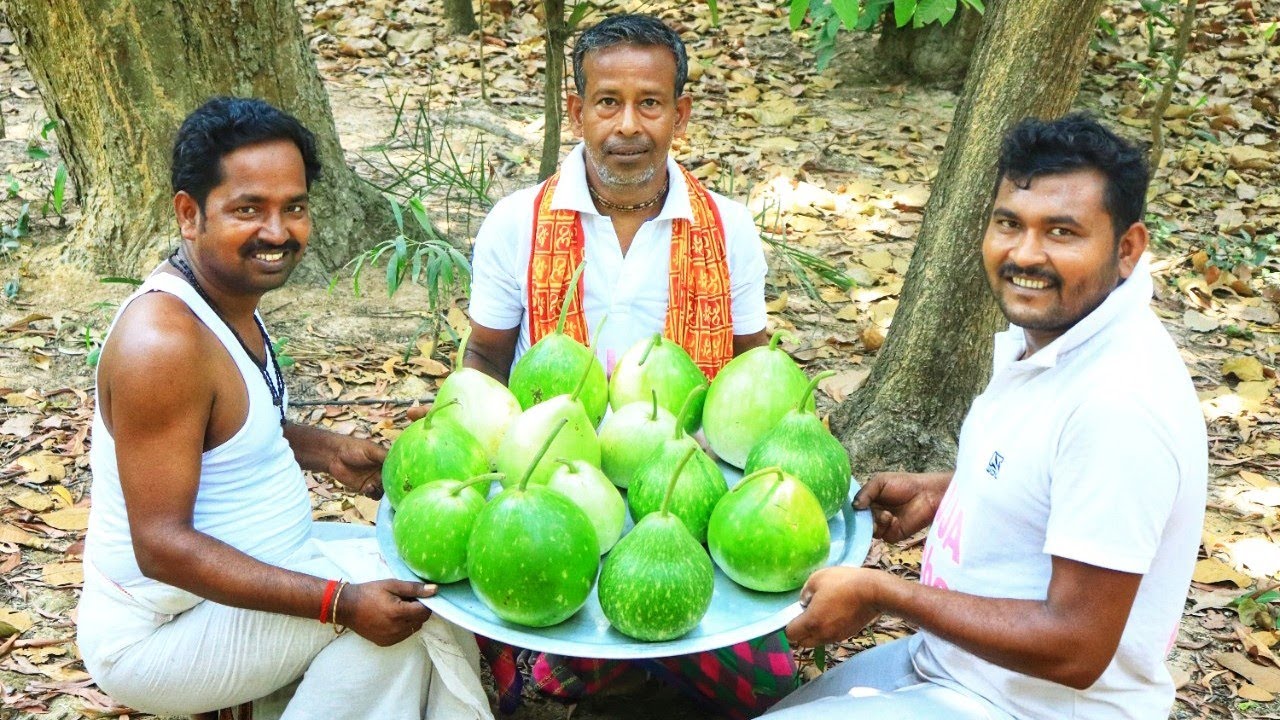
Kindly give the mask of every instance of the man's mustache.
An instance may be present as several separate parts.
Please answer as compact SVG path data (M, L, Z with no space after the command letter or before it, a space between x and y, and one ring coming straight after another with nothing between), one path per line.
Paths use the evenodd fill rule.
M998 276L1003 279L1010 279L1017 276L1040 279L1053 284L1060 284L1061 279L1058 274L1047 268L1039 266L1029 267L1024 267L1012 262L1005 262L998 268Z
M302 248L301 243L295 239L290 238L282 243L268 243L256 240L247 248L246 252L250 254L261 252L274 252L283 250L289 252L300 252Z
M650 151L653 146L651 143L607 143L603 146L605 151L611 153L641 153Z

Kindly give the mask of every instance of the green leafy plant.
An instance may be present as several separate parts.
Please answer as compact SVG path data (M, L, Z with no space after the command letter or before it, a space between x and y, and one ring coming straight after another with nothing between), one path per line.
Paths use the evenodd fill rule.
M1236 235L1201 236L1203 248L1208 256L1208 263L1220 269L1229 271L1242 264L1252 267L1259 267L1269 258L1280 252L1280 238L1274 234L1253 236L1241 229Z
M777 234L761 230L761 240L774 251L775 256L783 260L809 298L815 300L821 299L817 284L821 282L834 285L844 291L850 290L856 283L840 268L834 265L824 258L800 249L794 242L789 242L784 234ZM777 225L777 223L764 223L769 211L780 212L776 207L765 207L756 217L757 226L763 228Z
M1274 587L1248 593L1233 600L1230 605L1237 613L1242 624L1264 630L1276 630L1276 617L1273 605L1280 600L1280 593Z
M362 274L371 266L384 265L388 295L394 294L406 281L426 287L431 313L441 308L453 290L468 292L471 272L463 241L454 239L441 227L457 228L469 238L473 220L492 206L490 176L484 142L477 136L467 157L459 156L439 120L428 112L428 101L421 101L411 110L407 109L407 97L392 102L397 112L390 139L369 149L381 162L363 159L382 180L373 182L389 203L394 222L395 236L382 241L347 264L355 292L359 294ZM427 202L440 209L441 225L427 210Z
M1223 334L1230 338L1245 340L1253 340L1255 336L1253 331L1247 327L1243 327L1233 324L1228 324L1222 328Z
M289 337L280 337L272 341L272 350L281 369L287 368L295 365L296 361L288 352L286 347L289 341Z
M89 367L96 368L100 357L101 349L101 339L95 337L89 325L85 325L83 331L83 336L82 341L87 351L86 358L86 363Z
M893 22L899 27L920 28L933 23L945 25L952 20L962 4L979 12L985 12L984 0L789 0L789 22L793 31L800 29L806 17L810 18L813 29L813 42L818 71L825 70L834 56L836 38L841 27L847 30L871 31L880 20L891 14Z
M360 293L360 277L367 266L386 262L386 281L389 295L394 294L406 280L427 288L430 308L433 312L441 307L441 300L448 291L456 287L468 293L471 271L469 261L432 222L421 197L413 197L406 203L416 227L407 225L405 218L405 206L394 198L388 197L397 230L396 237L381 242L349 263L355 293Z

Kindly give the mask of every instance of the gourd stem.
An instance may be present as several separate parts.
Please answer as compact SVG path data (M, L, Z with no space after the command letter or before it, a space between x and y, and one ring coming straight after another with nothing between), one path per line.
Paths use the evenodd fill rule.
M668 486L659 512L665 517L668 513L668 509L675 487L680 475L687 464L697 450L697 446L692 446L685 454L676 467Z
M805 390L802 394L796 408L797 411L802 411L820 382L821 381L836 374L835 370L827 370L817 374L809 383Z
M645 349L637 364L639 366L643 366L647 360L652 350L656 348L661 342L663 336L659 333L655 333L649 345Z
M564 458L558 458L554 461L563 465L567 468L570 473L576 474L578 471L572 460Z
M780 478L783 473L782 469L777 466L770 466L751 473L744 477L730 492L736 492L751 482L760 477L771 474L777 474Z
M598 362L593 352L586 354L586 366L571 396L571 400L577 401L593 368L593 365Z
M597 324L590 336L587 339L587 346L593 348L600 335L602 330L605 325L608 318L608 313L605 313Z
M506 478L504 474L495 472L496 473L487 473L472 477L452 490L450 494L456 496L464 489L482 483L490 484L495 480L500 481Z
M704 395L707 389L707 384L703 383L691 391L687 396L682 406L676 422L673 438L678 440L684 433L684 428L689 414L696 399Z
M472 329L469 325L468 328L464 331L458 347L453 366L453 372L462 369L465 357L466 348L472 333Z
M577 284L585 266L585 261L580 263L572 276L563 301L555 332L558 334L563 334L567 316L568 309L572 300L576 295Z
M535 469L539 464L560 432L568 422L568 418L561 418L556 424L554 428L548 436L528 467L526 469L519 483L518 487L520 491L524 491Z
M651 421L656 421L658 418L657 412L658 408L658 401L656 389L651 389L652 405Z
M777 346L784 337L789 339L793 336L788 332L784 330L778 330L772 337L769 344L769 349L772 350L777 349Z
M437 404L433 405L429 418L437 412L446 408L452 405L461 405L461 399L455 397L441 404Z

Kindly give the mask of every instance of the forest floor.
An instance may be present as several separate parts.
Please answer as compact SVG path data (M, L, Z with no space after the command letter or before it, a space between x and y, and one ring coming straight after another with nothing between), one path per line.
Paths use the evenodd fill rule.
M1210 490L1201 555L1170 664L1179 689L1171 718L1280 718L1280 633L1274 629L1280 564L1280 405L1275 378L1280 345L1280 265L1275 246L1280 218L1280 0L1204 0L1164 128L1169 140L1150 200L1157 312L1178 343L1200 393L1210 433ZM821 385L820 410L827 411L863 383L891 321L958 96L955 91L876 79L873 37L856 37L828 71L818 73L807 36L789 33L784 10L759 1L724 7L721 27L711 28L704 7L656 0L642 7L674 22L691 38L693 122L674 152L699 177L753 207L767 236L826 259L856 281L848 292L818 277L802 280L774 244L768 244L770 329L791 329L796 339L786 347L807 372L838 371ZM87 449L94 381L90 358L128 289L77 268L66 234L79 213L69 189L60 212L52 208L59 158L45 112L9 32L0 28L0 105L7 128L0 149L9 197L0 201L0 285L0 636L0 720L118 716L128 712L95 687L77 657L73 627L90 490ZM490 201L536 180L542 123L540 22L525 3L486 19L484 41L444 34L438 0L299 0L299 6L350 162L376 183L384 184L416 159L446 159L491 181L486 200L453 184L426 193L427 208L464 244ZM411 284L390 297L373 270L356 295L348 273L331 288L295 283L264 298L263 312L274 335L285 339L294 419L388 440L403 427L406 404L430 397L448 370L456 332L465 325L465 300L432 309L426 292ZM1156 22L1153 52L1148 21L1136 2L1114 0L1098 30L1077 102L1136 139L1144 137L1172 30ZM699 718L698 711L651 682L624 695L570 706L533 698L516 718ZM316 517L369 524L375 504L340 493L324 478L310 478ZM921 544L875 545L866 562L912 578L919 567ZM911 631L895 618L881 618L869 632L830 649L834 660ZM798 654L806 678L817 672L804 651ZM400 404L358 404L381 398Z

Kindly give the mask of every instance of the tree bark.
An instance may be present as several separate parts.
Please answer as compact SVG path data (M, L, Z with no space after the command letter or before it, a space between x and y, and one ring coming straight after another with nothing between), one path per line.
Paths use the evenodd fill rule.
M982 25L984 15L962 4L952 19L945 25L935 23L919 28L897 26L891 10L885 14L877 47L877 56L889 74L918 81L946 84L957 87L961 85L967 72Z
M172 139L183 118L210 96L223 95L258 96L295 115L316 134L324 174L311 191L314 229L304 275L333 270L368 245L370 236L391 224L387 204L346 165L329 105L292 0L212 0L196 3L175 3L168 0L2 0L26 64L33 75L50 118L58 120L58 145L78 193L82 217L69 237L74 259L104 273L137 274L146 270L172 247L176 238L169 173Z
M835 409L830 425L851 455L855 477L890 468L918 471L953 468L959 426L974 396L982 390L989 376L992 336L1005 322L991 297L980 261L981 239L990 214L999 145L1005 129L1026 116L1053 117L1067 111L1076 95L1089 41L1103 0L990 0L972 64L954 118L902 292L901 303L866 386Z
M540 179L545 179L554 173L559 163L563 89L565 66L565 46L568 36L568 29L565 17L565 0L543 0L543 4L546 27L545 39L546 51L544 97L544 134L539 175Z
M444 14L448 25L449 33L457 35L466 35L479 29L471 0L444 0Z

